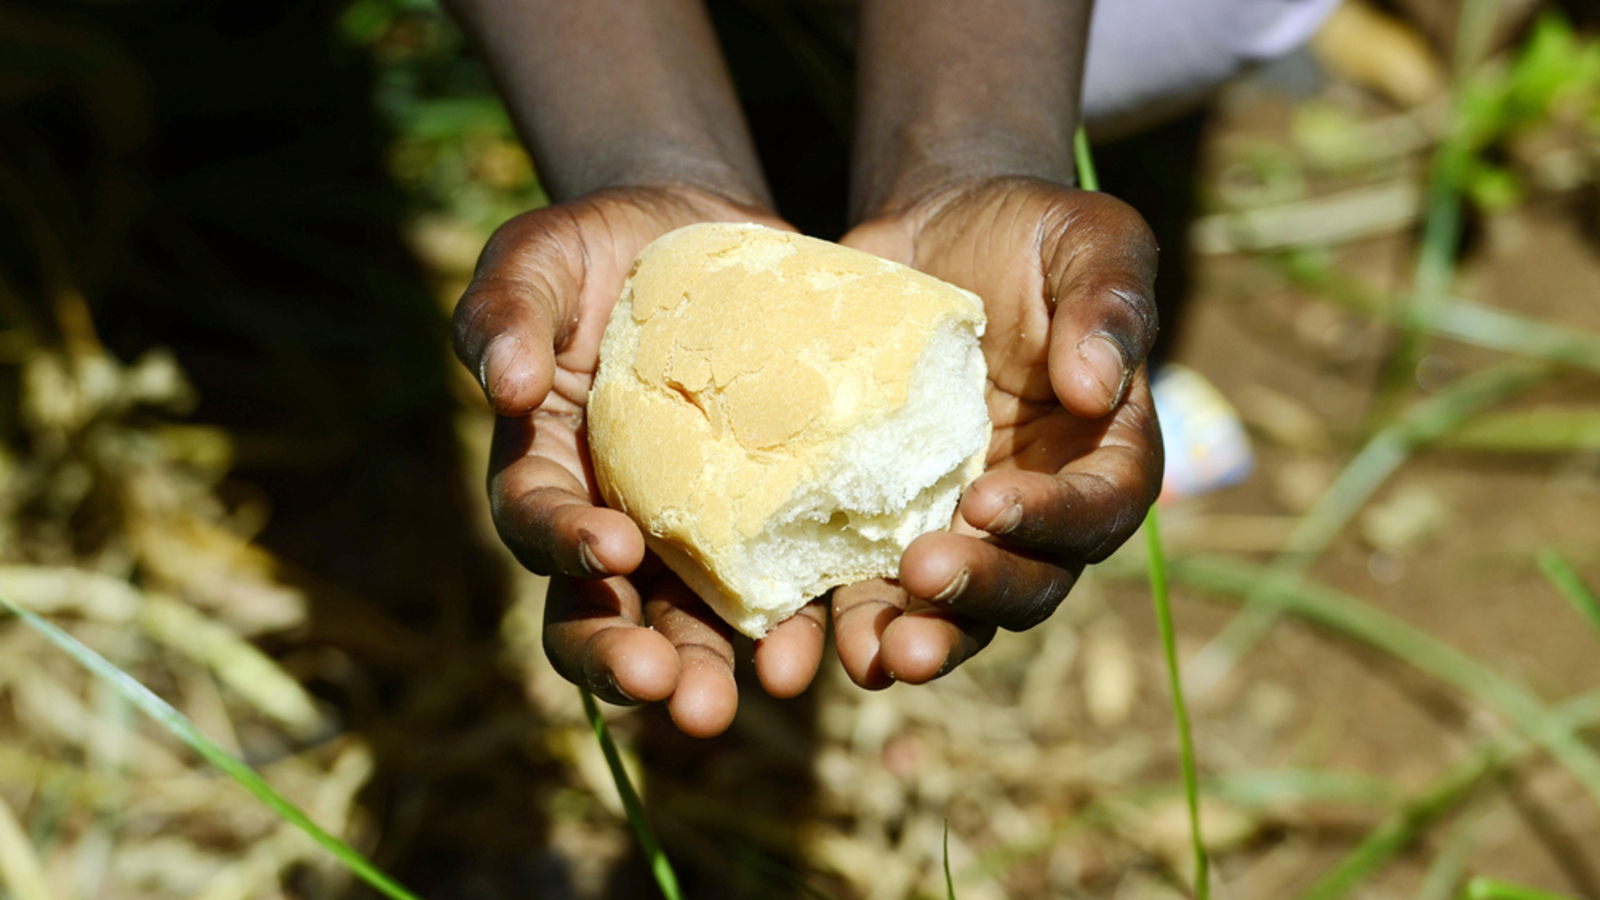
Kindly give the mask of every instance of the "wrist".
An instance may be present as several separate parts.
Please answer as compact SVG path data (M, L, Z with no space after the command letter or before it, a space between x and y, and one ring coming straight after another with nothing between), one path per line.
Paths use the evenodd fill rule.
M917 207L940 206L947 199L998 182L1016 180L1072 186L1076 183L1073 149L1069 141L1061 141L1048 134L1026 134L990 129L978 132L907 136L885 160L862 159L856 169L852 213L853 222L902 213Z
M649 184L691 183L751 203L771 206L760 167L704 6L697 0L586 0L581 4L552 0L447 0L478 48L537 167L540 180L552 200L567 200L604 190Z
M560 201L607 191L652 190L683 198L694 204L732 207L748 213L771 215L773 205L765 183L745 166L725 159L698 142L686 142L656 135L642 135L614 140L601 152L590 154L581 164L565 167L544 186L552 200Z
M1076 124L1090 0L863 0L860 10L856 126L852 176L852 217L857 221L895 209L954 181L1017 176L1070 184L1073 178L1072 136Z
M754 222L782 229L791 229L764 198L753 198L726 189L726 185L673 178L645 178L602 188L584 196L591 199L614 198L636 205L655 208L664 214L664 220L685 224L697 222Z

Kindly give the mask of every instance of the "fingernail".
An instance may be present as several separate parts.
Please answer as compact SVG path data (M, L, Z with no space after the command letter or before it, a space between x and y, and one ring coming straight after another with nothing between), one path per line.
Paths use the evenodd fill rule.
M940 678L952 671L957 665L973 655L980 647L980 642L970 633L963 629L959 645L948 654L934 678Z
M936 604L948 603L961 595L967 587L970 579L970 571L964 566L953 580L942 590L936 595L929 598L929 602Z
M609 570L600 562L595 554L591 544L593 537L586 532L580 532L579 561L589 575L610 575Z
M493 388L504 375L506 370L512 363L520 342L515 334L503 334L494 338L489 344L480 358L478 378L488 400L493 403ZM491 375L495 380L491 382Z
M1020 503L1014 500L994 517L985 530L991 534L1005 534L1011 532L1021 524L1023 516L1023 510Z
M1122 401L1132 376L1132 371L1126 367L1121 347L1108 336L1102 333L1094 333L1081 340L1077 348L1079 357L1085 362L1090 372L1106 393L1108 407L1114 407Z
M613 694L621 699L624 703L633 704L638 704L640 701L633 697L626 691L621 686L613 672L606 671L606 681Z

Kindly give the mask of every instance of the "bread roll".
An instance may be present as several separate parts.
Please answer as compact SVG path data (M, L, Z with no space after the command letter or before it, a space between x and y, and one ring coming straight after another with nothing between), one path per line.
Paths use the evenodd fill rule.
M756 638L834 586L897 574L900 555L915 536L948 527L961 490L982 471L991 430L984 397L986 366L979 344L986 318L978 296L901 265L840 245L754 225L700 224L673 231L650 244L637 259L602 340L599 369L588 402L589 441L599 487L607 503L637 521L650 547L734 629Z

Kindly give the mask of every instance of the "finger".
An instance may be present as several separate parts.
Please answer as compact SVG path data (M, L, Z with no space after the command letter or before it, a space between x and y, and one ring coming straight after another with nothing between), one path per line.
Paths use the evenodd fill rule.
M581 286L581 260L574 259L548 211L536 211L509 221L494 234L481 256L473 278L454 311L453 342L457 357L476 376L493 410L503 416L522 416L537 408L549 393L555 376L555 347L561 340L560 327Z
M681 731L696 737L711 737L721 733L731 724L737 709L737 688L734 676L735 657L727 626L676 577L661 579L661 584L644 606L646 620L676 651L680 664L677 684L668 702L669 713Z
M572 472L582 462L564 458L578 454L570 436L564 440L552 434L562 425L551 418L501 419L496 422L489 488L492 518L500 537L520 563L535 573L596 577L634 572L644 557L644 539L636 524L621 512L595 505L587 487Z
M914 684L922 684L944 675L986 646L995 634L995 626L966 616L913 601L907 611L889 623L882 634L880 656L885 673L894 680Z
M824 602L817 600L807 604L793 616L776 626L755 644L755 666L758 679L769 695L779 698L789 698L799 695L809 686L818 671L825 646L827 613Z
M916 538L901 559L901 584L912 597L942 609L1015 631L1031 628L1048 618L1068 593L1084 567L1080 564L1060 565L1014 551L988 541L947 532L933 532Z
M611 703L624 704L659 701L671 696L679 681L680 659L668 638L642 625L641 608L638 592L626 578L612 578L601 581L584 581L559 577L551 580L547 594L543 642L551 663L560 675Z
M1052 386L1065 407L1079 416L1092 419L1108 415L1126 395L1134 373L1147 357L1156 337L1157 319L1153 293L1157 252L1153 234L1135 210L1109 195L1075 191L1070 213L1051 225L1042 240L1046 272L1046 291L1056 301L1051 326L1050 367Z
M1030 549L1059 562L1090 563L1102 561L1136 531L1160 489L1163 463L1159 429L1141 372L1129 397L1100 437L1096 448L1066 464L1057 474L1014 468L990 470L966 489L958 507L961 520L979 530L1002 538L1005 544Z
M831 600L836 650L845 671L856 684L870 690L878 690L893 684L893 679L884 668L880 654L882 636L889 624L901 615L909 600L904 590L886 580L876 579L837 588L833 591Z

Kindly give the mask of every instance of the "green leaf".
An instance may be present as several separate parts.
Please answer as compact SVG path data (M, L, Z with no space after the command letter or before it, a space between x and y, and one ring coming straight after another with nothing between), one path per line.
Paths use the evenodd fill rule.
M661 847L644 812L642 804L623 766L620 754L599 711L593 695L581 686L579 690L586 715L599 743L622 801L626 815L650 864L653 876L666 900L682 900L682 896L673 868Z
M1563 555L1553 548L1544 548L1538 555L1538 563L1541 569L1573 607L1580 617L1586 620L1600 637L1600 602L1567 561Z
M943 869L947 892L947 900L956 900L954 885L950 864L949 847L949 827L948 818L944 821L943 840Z
M282 819L302 830L365 882L394 900L415 900L419 899L380 870L350 845L318 826L297 806L274 788L245 763L216 744L197 729L185 716L115 665L50 622L0 596L0 605L76 660L109 687L255 796Z
M1467 900L1576 900L1569 895L1556 894L1524 886L1482 877L1471 879L1462 895Z
M1209 864L1201 829L1198 784L1191 726L1183 691L1170 606L1165 557L1161 541L1157 508L1153 505L1148 511L1144 526L1147 546L1147 567L1168 677L1170 693L1176 721L1195 868L1195 896L1200 900L1207 900L1209 893Z

